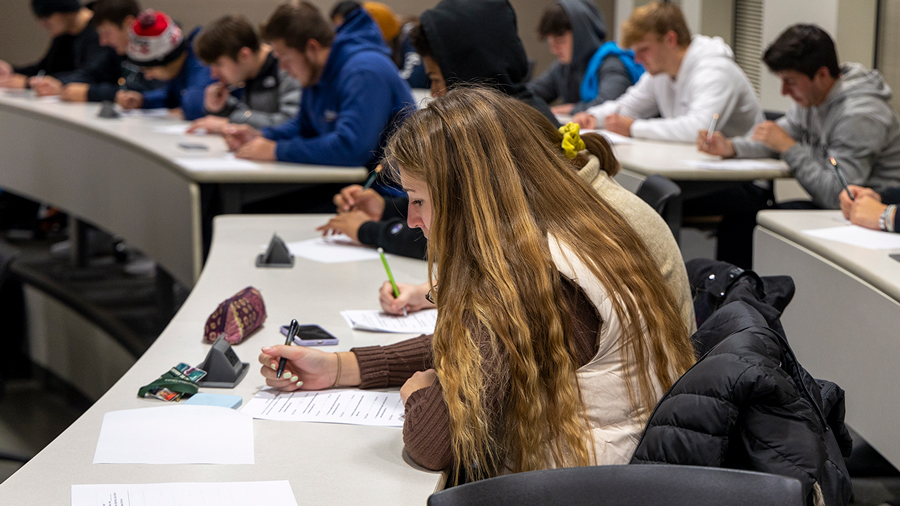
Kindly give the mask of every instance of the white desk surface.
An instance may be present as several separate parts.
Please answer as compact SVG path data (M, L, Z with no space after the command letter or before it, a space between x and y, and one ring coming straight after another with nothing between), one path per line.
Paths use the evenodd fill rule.
M216 218L214 239L209 259L199 280L182 308L150 349L97 403L25 466L0 485L0 497L4 505L69 505L71 484L128 483L152 483L176 481L222 481L289 480L299 504L330 504L421 505L442 482L442 474L419 469L405 459L400 428L389 428L254 420L255 465L143 465L91 464L104 414L109 411L166 405L162 401L137 398L137 390L182 360L196 366L203 360L210 346L201 342L205 320L220 302L250 284L260 290L269 315L262 329L234 348L241 361L252 364L248 374L235 390L204 389L200 391L241 395L246 403L263 384L257 359L261 346L284 342L278 327L296 317L301 323L316 323L340 338L340 345L322 348L327 351L347 350L352 347L396 342L410 336L351 331L338 313L342 309L377 309L377 291L386 277L379 260L351 263L323 264L296 258L293 269L256 269L255 258L276 231L287 242L316 237L314 227L328 218L322 215L297 216L226 216ZM426 276L427 263L389 255L392 270L398 282L423 282Z
M843 224L841 211L815 211L769 210L760 212L757 216L758 225L775 233L801 246L814 252L860 278L896 300L900 302L900 263L888 256L893 253L900 253L900 250L874 250L813 237L802 233L805 230L836 227Z
M721 159L698 151L694 144L634 139L632 143L617 144L613 146L615 154L623 169L636 173L644 177L655 174L659 174L675 181L749 181L757 179L773 179L790 177L787 165L784 161L774 159L765 161L772 168L753 170L715 170L691 167L684 165L683 161L711 161Z
M11 94L0 90L0 109L30 115L41 119L79 127L101 134L106 142L118 142L141 151L147 156L161 159L173 170L189 180L200 183L348 183L363 181L368 171L363 167L344 167L307 165L283 163L260 163L260 169L204 171L191 170L174 162L174 158L198 158L223 156L228 152L223 137L215 135L178 135L156 132L153 128L189 123L178 119L134 116L123 116L117 119L107 119L96 117L101 105L96 103L68 103L43 100L24 93ZM208 145L209 151L186 150L177 146L180 141Z

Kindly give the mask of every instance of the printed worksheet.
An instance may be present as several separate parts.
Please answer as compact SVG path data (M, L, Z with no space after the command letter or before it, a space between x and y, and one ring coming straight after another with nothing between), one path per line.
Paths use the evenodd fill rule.
M404 408L399 392L381 392L352 389L284 392L269 388L260 390L240 411L258 419L289 421L330 423L393 427L402 427Z
M207 482L160 483L154 484L106 484L72 485L71 506L188 506L205 505L240 506L298 506L288 480L281 481L231 482L211 483Z
M406 316L398 315L391 315L379 310L350 310L342 311L341 315L352 329L376 332L428 334L434 333L437 315L437 309L430 309L410 313Z

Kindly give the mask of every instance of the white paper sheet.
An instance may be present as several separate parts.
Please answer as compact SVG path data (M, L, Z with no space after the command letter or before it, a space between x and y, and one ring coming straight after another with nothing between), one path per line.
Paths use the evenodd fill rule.
M277 481L200 483L191 482L141 484L108 484L72 485L71 494L71 506L186 506L209 505L250 506L298 506L288 480Z
M176 135L185 135L190 125L188 124L177 124L175 125L157 126L152 128L153 132L169 134Z
M252 418L235 410L221 407L182 405L107 412L103 421L93 463L166 464L254 464L254 447Z
M845 226L808 230L803 231L803 233L810 236L874 250L891 249L900 249L900 234L881 231L876 231L853 225Z
M307 391L283 392L273 389L263 389L241 409L241 412L259 419L286 421L314 422L393 427L402 427L404 408L399 392L379 392L354 389L342 390Z
M783 162L776 160L746 159L725 159L721 160L683 160L682 164L689 167L713 170L744 171L749 171L779 169L784 169Z
M232 156L223 156L221 157L174 158L174 161L185 168L196 171L216 171L239 170L257 170L261 168L259 164L247 160L237 159Z
M355 244L345 235L336 235L303 241L286 243L292 255L323 263L337 263L380 259L377 252L372 248Z
M48 96L44 96L36 97L36 101L40 102L49 103L60 103L61 101L60 97L57 95L52 95Z
M397 333L407 333L428 334L433 333L436 324L437 312L436 308L409 313L406 317L387 314L379 310L350 310L342 311L341 315L352 329L378 332Z

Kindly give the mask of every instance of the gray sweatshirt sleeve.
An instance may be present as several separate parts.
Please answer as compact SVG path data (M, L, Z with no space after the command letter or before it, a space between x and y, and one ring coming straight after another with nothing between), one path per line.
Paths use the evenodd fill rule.
M876 155L881 152L887 141L888 128L875 117L859 112L855 112L840 118L828 136L829 142L826 152L822 152L807 144L797 144L782 154L782 159L788 163L795 178L812 197L815 204L826 209L839 209L839 194L842 189L842 185L831 165L829 158L834 157L848 183L863 186L869 178Z
M278 92L279 112L262 112L249 109L248 105L241 101L237 101L228 116L230 123L245 123L257 129L279 125L296 116L298 112L301 94L301 88L298 82L292 78L284 70L279 70L279 85Z
M752 139L753 130L749 134L743 137L738 137L731 139L736 153L736 158L778 158L778 153L768 148L762 143ZM796 141L800 143L802 129L800 121L800 115L803 114L797 107L791 107L785 115L774 122Z
M630 77L625 66L620 59L614 56L609 56L603 62L598 71L599 92L596 98L589 102L579 102L574 105L572 113L573 114L583 111L590 107L601 104L609 100L614 100L625 93L626 90L632 85Z
M554 61L548 69L536 79L526 85L531 92L542 99L549 104L560 95L557 83L562 79L557 75L562 71L559 61Z

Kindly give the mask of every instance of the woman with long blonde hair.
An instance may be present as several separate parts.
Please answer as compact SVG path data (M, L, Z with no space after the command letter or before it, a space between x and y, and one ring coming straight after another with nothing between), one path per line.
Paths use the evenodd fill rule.
M461 470L471 479L551 467L628 463L645 421L659 397L694 361L687 330L674 298L641 240L624 219L567 165L561 146L550 144L537 127L516 117L515 100L486 89L465 88L452 91L411 116L390 139L385 159L410 196L409 225L422 228L428 240L429 283L438 312L435 333L391 346L360 348L336 355L295 347L265 347L259 358L268 384L285 390L325 388L332 385L374 387L400 385L406 408L404 439L409 455L427 468ZM289 358L287 378L277 379L271 367L281 357Z

